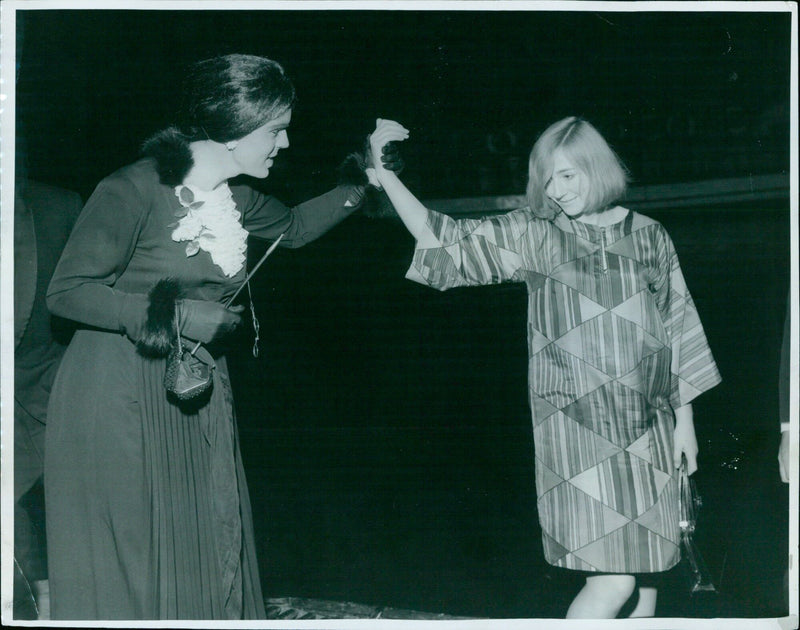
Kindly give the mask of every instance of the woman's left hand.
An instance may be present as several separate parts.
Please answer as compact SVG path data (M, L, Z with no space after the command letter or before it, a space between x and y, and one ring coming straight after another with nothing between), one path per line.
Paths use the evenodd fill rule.
M380 175L387 170L381 158L384 152L384 148L388 143L393 142L406 140L409 136L409 131L399 123L390 120L382 119L377 119L375 131L371 134L369 140L372 157L372 164L368 164L366 170L371 182L374 175L379 183Z
M682 455L685 455L687 463L687 473L691 476L697 469L698 446L693 419L693 412L691 404L675 409L675 414L676 422L674 432L674 449L673 453L674 465L676 469L680 467L682 459Z

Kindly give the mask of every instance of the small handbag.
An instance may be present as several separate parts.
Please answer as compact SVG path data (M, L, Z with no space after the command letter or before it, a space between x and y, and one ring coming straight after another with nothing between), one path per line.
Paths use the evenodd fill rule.
M692 594L703 592L716 592L711 575L693 538L699 511L702 504L702 497L698 494L695 482L687 473L687 464L684 458L679 470L678 487L679 511L682 555L688 566L690 590Z
M207 363L195 354L202 344L198 342L192 350L188 350L183 347L179 325L180 317L176 303L175 315L176 340L167 358L167 364L163 382L167 392L182 401L194 400L211 390L213 383L213 369L217 366ZM247 275L237 290L226 302L226 308L230 305L245 285L250 289L249 281L261 265L274 250L283 238L285 234L281 234L268 249L252 270ZM256 337L253 349L254 356L258 356L259 325L255 317L251 294L250 299L253 322Z
M191 351L184 348L178 326L179 319L176 305L176 315L175 319L177 332L175 343L167 358L167 363L164 378L164 385L168 393L183 401L193 400L211 389L213 384L213 376L212 371L215 366L207 364Z

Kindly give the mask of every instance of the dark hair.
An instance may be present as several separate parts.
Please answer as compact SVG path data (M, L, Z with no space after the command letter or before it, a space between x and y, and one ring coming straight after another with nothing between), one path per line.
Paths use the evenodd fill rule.
M553 219L559 211L558 206L550 199L545 190L553 172L553 154L560 148L586 176L590 185L588 196L588 212L595 212L603 210L623 197L627 188L628 172L621 160L594 126L584 119L576 117L567 117L553 124L542 133L532 148L529 160L529 178L526 192L530 209L536 215L542 218Z
M250 55L232 54L199 61L190 66L181 87L182 103L174 124L147 139L142 148L143 154L156 158L158 172L163 183L174 186L180 183L193 165L189 142L207 139L222 143L241 138L278 117L293 107L296 99L295 88L280 64L268 58Z

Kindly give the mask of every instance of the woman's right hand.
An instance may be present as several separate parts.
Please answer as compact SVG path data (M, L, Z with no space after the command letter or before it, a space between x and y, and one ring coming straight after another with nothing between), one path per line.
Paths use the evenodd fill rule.
M244 309L242 305L228 307L216 302L185 299L180 302L179 310L179 323L180 333L183 337L203 343L211 343L220 339L234 330L242 322L241 314Z
M409 136L409 131L399 123L391 120L383 119L378 118L376 122L376 128L369 138L371 151L373 158L373 164L367 166L369 168L374 169L380 180L380 175L390 172L384 166L380 157L383 153L384 146L389 142L406 140Z

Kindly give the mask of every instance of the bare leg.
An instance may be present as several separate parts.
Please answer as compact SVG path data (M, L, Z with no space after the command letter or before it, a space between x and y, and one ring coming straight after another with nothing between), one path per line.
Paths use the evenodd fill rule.
M565 618L584 619L611 619L616 618L617 614L633 593L636 584L634 576L629 575L599 575L601 576L588 577L585 585L572 602Z
M656 608L657 596L658 591L657 588L651 587L640 587L638 590L638 601L633 611L628 615L630 618L639 617L654 617Z
M38 610L38 620L50 620L49 582L49 580L45 579L32 582L32 587Z

